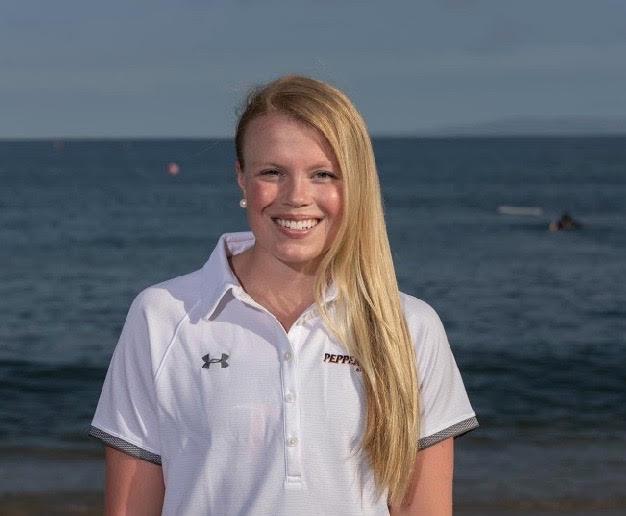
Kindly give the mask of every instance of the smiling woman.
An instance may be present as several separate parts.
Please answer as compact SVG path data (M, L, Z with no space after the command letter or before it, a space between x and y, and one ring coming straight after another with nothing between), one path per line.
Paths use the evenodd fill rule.
M345 94L324 82L291 74L251 91L237 126L235 171L251 231L223 234L203 268L145 289L133 302L109 368L90 433L107 444L107 511L111 514L167 514L378 515L399 514L450 515L452 510L453 439L479 426L438 314L424 301L399 291L387 236L377 169L365 122Z
M302 293L307 291L311 294L310 284L322 258L329 248L338 230L342 212L342 183L334 153L319 131L291 116L278 112L258 116L248 124L242 156L236 160L237 179L246 200L248 221L256 240L254 247L232 259L236 272L242 262L249 259L257 275L268 278L281 290L287 289Z

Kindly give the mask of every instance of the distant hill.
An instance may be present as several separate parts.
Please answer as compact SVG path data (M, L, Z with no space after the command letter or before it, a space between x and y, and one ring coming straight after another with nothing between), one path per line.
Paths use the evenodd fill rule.
M429 135L440 136L593 136L626 135L626 117L565 116L559 117L517 116L504 118L484 123L452 126L428 132Z

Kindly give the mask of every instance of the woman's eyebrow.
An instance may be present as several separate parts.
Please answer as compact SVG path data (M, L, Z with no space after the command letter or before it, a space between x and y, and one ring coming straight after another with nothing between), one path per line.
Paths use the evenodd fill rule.
M254 167L268 166L282 169L289 168L289 167L272 162L258 161L253 161L250 165ZM325 162L320 162L309 167L310 170L325 169L330 170L334 169L331 163Z
M272 162L260 161L253 161L252 163L251 161L251 166L257 167L266 166L278 168L284 168L283 166Z

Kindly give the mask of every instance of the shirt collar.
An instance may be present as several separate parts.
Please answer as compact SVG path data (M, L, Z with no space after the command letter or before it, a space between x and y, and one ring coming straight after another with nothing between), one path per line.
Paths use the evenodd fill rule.
M254 245L255 239L254 234L250 231L225 233L220 236L216 246L202 269L206 287L206 312L205 319L209 319L226 293L232 289L242 289L240 282L234 274L228 261L228 256L241 253ZM337 297L337 288L334 282L328 287L323 303L328 303Z

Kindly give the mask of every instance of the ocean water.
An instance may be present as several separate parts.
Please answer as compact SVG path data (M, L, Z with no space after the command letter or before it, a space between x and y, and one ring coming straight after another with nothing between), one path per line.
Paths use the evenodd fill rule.
M440 314L481 427L455 441L455 502L466 507L560 509L575 508L592 514L604 508L626 507L626 138L386 139L374 139L387 220L400 289L428 301ZM0 141L0 493L68 489L99 489L103 480L102 446L85 435L131 298L148 285L200 268L223 232L247 230L233 171L231 140ZM552 233L546 227L565 210L584 224L580 231ZM541 207L541 216L502 215L496 210L501 205ZM179 164L180 174L167 174L170 161Z

